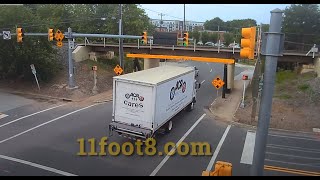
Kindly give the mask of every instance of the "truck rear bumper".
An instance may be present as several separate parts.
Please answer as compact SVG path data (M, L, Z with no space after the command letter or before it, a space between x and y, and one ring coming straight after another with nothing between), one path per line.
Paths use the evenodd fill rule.
M138 127L132 126L125 124L117 122L111 122L109 125L109 135L110 137L113 133L113 131L118 132L120 136L123 136L131 139L141 138L146 139L152 136L152 130Z

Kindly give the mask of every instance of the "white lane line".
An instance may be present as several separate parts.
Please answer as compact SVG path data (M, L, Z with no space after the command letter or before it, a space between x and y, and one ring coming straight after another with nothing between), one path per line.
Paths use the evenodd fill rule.
M269 134L269 136L271 136L285 138L299 139L302 140L315 141L319 141L319 139L307 138L301 137L287 136L281 135Z
M212 71L212 67L210 70L210 74Z
M219 142L215 151L206 169L206 171L211 171L211 170L216 159L219 152L226 137L231 127L231 125L228 125L228 126L225 131L222 137Z
M1 128L12 123L16 122L31 116L44 112L57 108L63 106L67 104L62 104L57 106L56 106L43 110L37 112L24 116L17 119L4 124L0 125L0 129Z
M320 153L319 149L315 149L303 148L291 146L276 145L272 144L267 144L267 148L271 148L280 149L287 150L296 151L310 153Z
M320 166L318 166L307 164L301 163L287 162L275 160L267 159L264 160L266 161L273 162L287 164L288 165L289 164L294 165L305 166L317 168L320 168Z
M177 145L173 148L171 150L168 154L172 154L180 144L192 131L199 123L205 116L207 114L203 114L193 125L183 136L176 144ZM166 162L170 157L171 156L167 155L166 156L160 163L153 171L150 175L151 176L155 176L161 168Z
M247 131L246 138L242 154L240 163L246 164L250 164L251 166L253 159L254 149L255 143L255 139L256 133L254 132Z
M77 175L66 172L60 170L45 166L31 162L15 158L2 155L0 155L0 158L3 159L16 162L19 163L27 165L41 169L51 172L62 175L67 176L77 176Z
M0 114L0 119L7 117L8 115L1 113Z
M206 81L204 80L200 82L202 83L200 84L202 84Z
M278 153L268 152L265 153L267 154L279 156L292 157L291 159L294 158L307 159L316 160L320 160L320 158L310 157L301 156L291 155Z
M313 132L315 132L320 133L320 128L313 128Z
M89 108L100 104L102 104L104 103L99 103L99 104L95 104L79 109L64 115L51 120L46 122L34 127L20 133L10 137L1 141L0 140L0 144L12 139L24 134L40 127L50 123L58 120L65 117L75 113Z

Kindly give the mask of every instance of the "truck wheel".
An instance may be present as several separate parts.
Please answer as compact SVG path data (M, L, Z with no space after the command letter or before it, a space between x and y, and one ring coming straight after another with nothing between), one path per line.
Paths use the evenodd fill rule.
M194 102L192 102L187 106L186 111L188 112L192 111L194 108Z
M165 127L165 132L168 133L172 130L173 125L172 121L169 121L167 124L166 129Z

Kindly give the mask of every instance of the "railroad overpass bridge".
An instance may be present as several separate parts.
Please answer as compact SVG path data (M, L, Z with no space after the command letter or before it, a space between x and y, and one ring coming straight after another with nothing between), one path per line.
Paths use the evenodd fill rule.
M222 58L233 59L240 59L239 54L240 56L240 49L224 48L211 47L203 46L195 46L197 47L191 46L187 47L177 46L149 45L138 46L137 44L124 44L123 46L124 52L133 53L143 54L144 53L149 54L166 55L185 56L208 57ZM306 54L308 52L297 52L285 50L282 57L279 57L278 62L297 62L305 64L309 64L314 63L314 60L319 58L319 53L315 54L314 59L311 52L307 57ZM91 49L88 51L98 52L102 52L113 51L118 54L119 50L119 44L101 44L97 43L93 44L91 43L89 44L79 44L76 46L85 46Z

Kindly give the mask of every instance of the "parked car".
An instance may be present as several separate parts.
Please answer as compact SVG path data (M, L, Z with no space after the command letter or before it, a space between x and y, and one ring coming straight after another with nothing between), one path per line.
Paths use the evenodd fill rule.
M234 47L235 48L240 48L240 45L237 43L232 43L227 47L232 48Z
M208 46L214 46L214 43L212 42L206 42L205 45Z
M196 44L199 45L203 45L203 43L204 42L200 41Z

